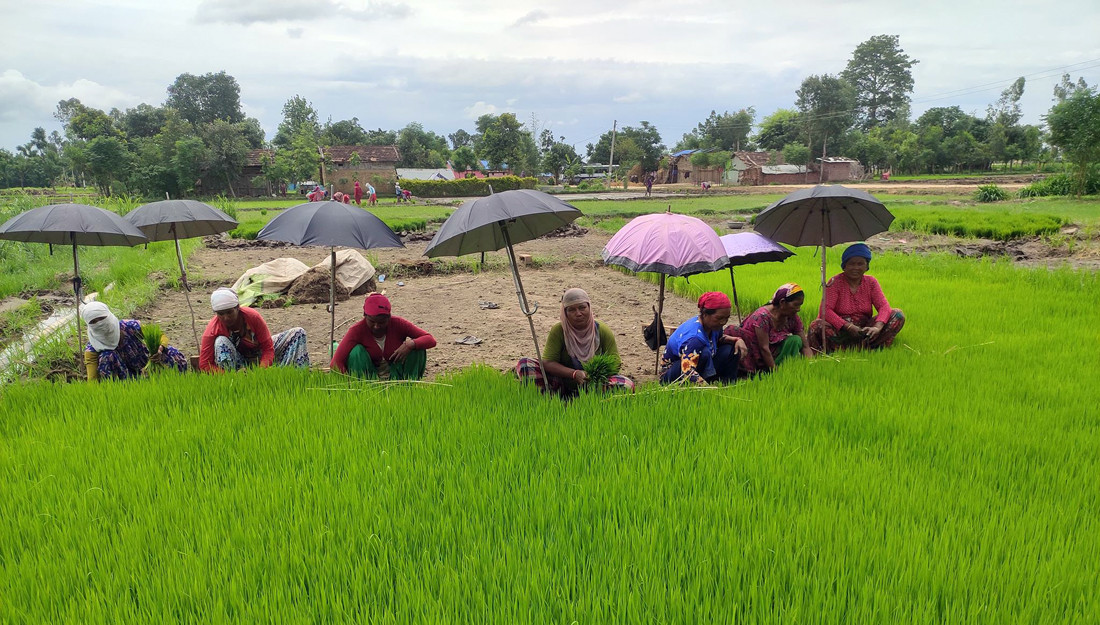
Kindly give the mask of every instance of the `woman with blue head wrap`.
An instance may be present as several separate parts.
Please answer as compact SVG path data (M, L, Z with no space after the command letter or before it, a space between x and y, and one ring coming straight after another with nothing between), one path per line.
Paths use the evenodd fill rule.
M872 252L865 243L856 243L845 249L841 259L841 273L833 277L826 285L822 310L819 317L810 325L809 340L814 351L830 351L847 348L863 348L876 349L890 346L905 323L905 317L901 310L891 307L884 295L878 282L874 277L866 275L872 259ZM822 344L822 333L826 340Z

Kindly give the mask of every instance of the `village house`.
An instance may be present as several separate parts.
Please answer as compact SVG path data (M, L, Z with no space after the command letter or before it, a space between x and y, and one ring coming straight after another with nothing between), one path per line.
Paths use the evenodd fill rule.
M784 163L781 152L755 152L739 151L734 154L730 169L725 178L726 183L753 186L775 184L813 184L846 181L862 177L863 169L859 162L845 157L827 157L823 162L810 165L794 165Z
M396 146L333 146L324 148L325 166L322 179L333 192L354 193L354 182L358 180L362 186L369 182L375 186L379 194L393 192L397 177L396 164L400 157ZM359 158L353 158L353 154L357 154Z
M709 182L716 185L721 182L723 178L724 167L697 167L691 161L691 156L705 150L695 149L689 149L670 154L667 165L658 170L656 178L659 183L671 184L680 182L689 183L696 183Z

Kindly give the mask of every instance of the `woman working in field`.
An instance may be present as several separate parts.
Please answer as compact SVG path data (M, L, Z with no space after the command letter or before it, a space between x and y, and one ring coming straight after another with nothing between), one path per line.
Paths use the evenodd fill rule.
M228 288L219 288L211 294L211 306L216 316L210 320L202 336L199 359L199 370L206 372L230 371L257 365L265 368L272 365L285 366L310 367L305 330L300 327L292 328L272 336L265 321L257 310L240 305L236 292Z
M584 366L596 356L609 357L606 381L600 381L605 389L624 389L633 391L635 383L629 378L619 374L621 363L614 334L607 325L595 320L588 294L581 288L570 288L563 295L559 322L551 328L542 355L551 392L565 396L575 395L579 388L591 383ZM523 381L534 381L541 390L546 391L539 360L522 357L515 369L516 376Z
M747 356L739 361L741 372L749 376L775 369L783 360L801 354L809 359L812 355L799 313L806 295L798 284L788 283L778 288L769 302L752 313L739 327L731 325L724 330L724 334L745 340L748 351Z
M330 363L331 369L361 377L388 380L415 380L423 377L426 369L426 350L436 346L436 341L432 335L401 317L392 316L391 303L383 294L373 293L365 299L363 309L364 318L350 327L337 348Z
M84 350L84 359L89 382L101 379L127 379L141 376L149 362L183 372L187 371L187 360L179 350L169 345L167 337L162 335L159 348L151 356L139 321L129 319L120 321L102 302L93 302L83 307L80 315L88 327L89 341Z
M877 280L866 274L872 257L869 247L862 242L848 247L842 254L841 273L833 277L826 285L822 314L811 323L809 341L814 351L854 348L876 349L890 346L904 325L905 317L901 310L891 308ZM823 329L826 344L822 346L822 333Z
M728 296L719 292L706 292L698 300L699 314L680 325L668 339L660 364L660 382L665 383L686 382L700 384L733 382L737 378L739 361L747 352L746 342L740 338L724 334L723 329L731 314L731 304Z

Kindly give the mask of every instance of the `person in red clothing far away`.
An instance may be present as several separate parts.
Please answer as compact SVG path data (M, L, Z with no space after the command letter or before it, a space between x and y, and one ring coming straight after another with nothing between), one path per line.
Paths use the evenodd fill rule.
M353 189L354 200L357 205L361 205L361 201L363 196L363 190L361 186L359 181L356 180L354 183L354 191Z
M855 243L844 250L841 263L842 273L835 276L827 283L824 295L824 300L819 317L811 323L808 340L814 352L842 349L877 349L890 346L905 323L905 317L902 311L889 305L878 282L874 277L866 275L873 255L866 243Z
M393 316L390 301L383 294L373 293L364 300L364 319L352 325L337 347L330 363L331 369L363 378L387 380L415 380L423 377L426 369L426 350L436 346L436 341L432 335L401 317Z
M219 288L211 294L211 307L215 314L204 331L201 339L199 359L199 370L211 373L235 370L251 366L267 367L273 365L309 368L306 334L301 327L292 328L272 336L265 321L258 311L240 304L236 292L228 288Z

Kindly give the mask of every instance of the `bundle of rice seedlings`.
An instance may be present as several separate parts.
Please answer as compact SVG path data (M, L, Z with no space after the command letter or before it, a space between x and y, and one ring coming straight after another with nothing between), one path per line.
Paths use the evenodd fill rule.
M152 323L142 324L141 328L145 343L149 351L150 355L156 354L161 345L163 334L162 328L157 324Z
M583 364L583 369L587 375L589 384L600 386L606 385L610 376L617 372L619 364L618 358L609 354L599 354L594 356L588 361Z

